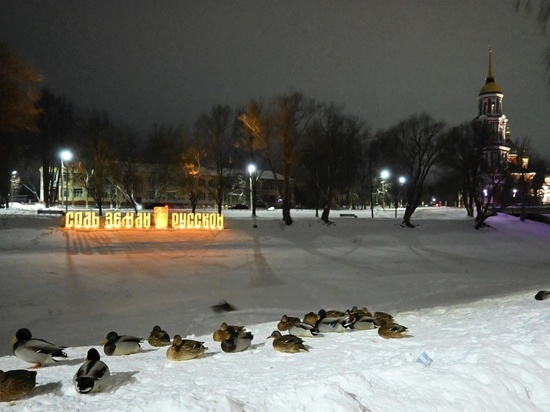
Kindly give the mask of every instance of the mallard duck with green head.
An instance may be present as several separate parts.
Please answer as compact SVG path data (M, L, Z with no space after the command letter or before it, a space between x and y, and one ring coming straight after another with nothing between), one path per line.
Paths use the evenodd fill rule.
M376 319L373 315L363 315L359 312L350 314L351 328L355 330L366 330L375 329L375 325Z
M221 342L221 348L223 352L230 353L241 352L247 349L251 346L252 341L254 337L250 331L241 330L231 333L227 330L225 337Z
M348 316L344 314L342 317L342 312L340 312L339 316L329 316L329 313L333 314L331 315L338 314L334 311L328 312L322 309L318 312L319 318L316 325L317 330L321 333L342 333L351 328L351 322Z
M300 337L313 337L318 336L320 332L315 326L305 322L298 322L290 326L289 331L288 329L289 334L294 335Z
M92 348L88 351L86 360L84 364L80 366L73 378L73 382L77 391L84 394L97 392L99 391L110 383L110 371L108 367L100 358L99 352L94 348Z
M35 364L30 368L37 368L44 365L52 364L58 361L56 358L67 358L67 354L63 351L66 347L53 344L43 339L32 338L31 332L26 328L21 328L16 332L15 341L12 349L15 356L24 361Z
M107 334L106 338L103 343L104 345L104 353L108 356L122 356L136 353L140 351L142 339L134 336L126 335L118 335L116 332L112 331Z

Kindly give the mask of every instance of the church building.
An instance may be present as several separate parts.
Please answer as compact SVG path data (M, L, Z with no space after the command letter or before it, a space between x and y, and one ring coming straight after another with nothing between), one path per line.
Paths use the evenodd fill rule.
M492 181L483 192L484 204L491 195L491 202L498 206L504 198L527 195L531 195L531 183L535 173L528 171L529 157L524 153L518 153L511 140L507 117L503 113L503 99L504 95L500 87L496 84L493 72L492 50L489 50L489 59L488 72L485 82L478 95L478 115L475 120L487 122L493 132L491 141L485 146L484 150L488 168L488 176ZM506 176L516 182L518 187L513 187L510 193L503 193ZM507 182L509 187L511 182Z

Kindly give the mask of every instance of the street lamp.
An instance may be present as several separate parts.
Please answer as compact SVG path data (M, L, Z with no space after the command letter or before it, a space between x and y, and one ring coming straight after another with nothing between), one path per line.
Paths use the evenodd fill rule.
M14 195L13 196L14 183L15 185L17 171L13 170L15 171L12 171L12 176L10 182L10 193L11 207L13 207L13 201Z
M67 162L71 160L73 156L72 152L68 150L64 150L60 153L61 163L61 187L63 187L64 173L64 162ZM68 175L65 182L66 187L65 190L65 211L67 214L68 210ZM61 196L61 201L63 207L63 196Z
M407 179L403 176L400 176L398 180L399 184L399 189L400 190L396 191L395 205L395 218L397 218L397 216L398 200L400 195L404 184L405 184L406 180Z
M254 164L250 164L247 169L250 176L250 200L252 212L252 216L256 216L256 212L255 191L255 176L256 168Z
M380 174L381 182L382 202L382 206L383 210L385 206L385 191L386 193L385 186L386 180L390 177L390 173L387 169L383 169Z

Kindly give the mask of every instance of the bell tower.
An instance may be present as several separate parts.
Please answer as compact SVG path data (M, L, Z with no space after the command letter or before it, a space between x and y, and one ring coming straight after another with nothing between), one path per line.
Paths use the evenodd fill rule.
M485 84L481 89L477 97L478 103L478 115L475 120L487 122L491 127L494 133L492 138L485 149L486 154L489 164L494 171L507 168L508 162L508 153L510 149L507 141L509 137L508 120L502 112L503 106L502 102L504 96L500 87L496 84L493 72L492 50L490 48L489 53L488 73L485 80Z

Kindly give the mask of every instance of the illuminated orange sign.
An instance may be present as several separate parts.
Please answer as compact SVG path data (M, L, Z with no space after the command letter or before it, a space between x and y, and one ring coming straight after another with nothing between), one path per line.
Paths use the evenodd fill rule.
M171 227L174 229L223 229L223 215L214 213L184 213L172 212Z
M154 213L148 212L106 212L102 218L95 211L68 211L65 217L65 228L70 229L106 229L110 230L125 229L165 229L170 228L178 230L183 229L196 229L219 230L223 229L224 219L223 215L215 213L192 213L176 212L168 213L168 208L161 207L155 209Z

